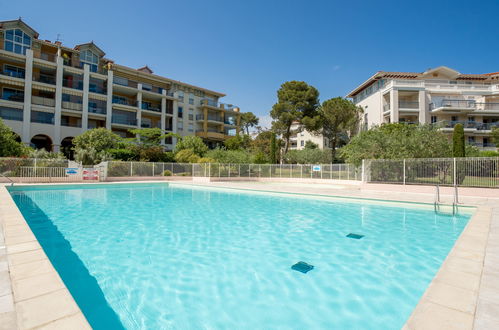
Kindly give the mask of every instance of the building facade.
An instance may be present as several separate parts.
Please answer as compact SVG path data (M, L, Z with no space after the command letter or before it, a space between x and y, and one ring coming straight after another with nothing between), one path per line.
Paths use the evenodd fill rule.
M238 133L240 116L238 107L218 102L224 94L153 74L149 67L135 69L120 65L104 57L105 53L92 42L78 45L73 48L64 47L61 43L38 39L39 34L20 19L0 22L0 117L18 135L20 140L35 147L55 151L70 146L74 137L89 129L104 127L124 137L132 136L128 129L157 127L166 133L171 132L181 136L194 135L201 137L208 145L213 146ZM177 138L167 138L162 144L168 149L173 149Z
M318 145L318 149L330 148L329 140L322 135L313 134L305 129L303 127L300 123L296 122L291 126L291 130L295 132L290 138L290 142L289 149L292 150L303 150L307 141L310 141Z
M444 132L451 133L456 124L461 123L464 127L466 138L468 143L484 149L496 149L491 142L490 135L492 127L499 127L499 72L484 74L463 74L444 66L420 73L379 71L346 96L352 98L354 103L364 109L363 127L366 128L384 123L394 123L398 122L411 123L431 124L435 125Z

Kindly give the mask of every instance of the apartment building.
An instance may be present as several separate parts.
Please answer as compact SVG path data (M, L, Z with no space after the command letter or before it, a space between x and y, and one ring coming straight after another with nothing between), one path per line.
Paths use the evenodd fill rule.
M131 137L129 129L158 127L164 131L176 133L181 136L196 135L204 139L207 144L213 147L227 138L238 133L240 116L239 107L218 102L224 94L157 75L147 66L136 69L117 64L106 58L103 50L92 42L78 45L71 49L59 43L39 39L39 34L22 20L0 21L0 116L14 131L22 142L40 148L55 151L72 145L72 139L88 129L104 127L124 137ZM169 138L162 142L166 149L173 149L177 139Z
M455 125L459 123L463 124L467 142L484 149L496 149L491 142L490 135L492 127L499 127L499 72L483 74L462 74L455 70L447 67L442 66L421 73L403 72L389 72L379 71L348 94L355 104L362 107L365 111L363 122L365 128L384 123L397 122L431 124L435 125L443 131L451 134Z
M290 137L290 141L289 150L300 150L304 149L307 141L310 141L318 145L319 149L329 148L330 144L329 140L322 135L317 135L313 134L305 129L303 127L299 122L295 122L291 127L291 130L297 132Z

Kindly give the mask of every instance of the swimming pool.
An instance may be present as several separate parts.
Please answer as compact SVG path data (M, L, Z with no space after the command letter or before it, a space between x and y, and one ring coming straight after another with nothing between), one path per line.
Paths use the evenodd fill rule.
M211 189L171 184L107 184L103 185L34 186L10 188L11 195L50 259L92 326L97 329L128 329L151 328L157 329L312 328L398 329L403 325L469 219L469 215L450 216L434 213L432 209L405 204L395 205L381 205L367 201L315 199L299 195L256 193L235 190ZM300 261L314 266L307 274L291 268ZM347 234L358 234L362 238L348 238Z

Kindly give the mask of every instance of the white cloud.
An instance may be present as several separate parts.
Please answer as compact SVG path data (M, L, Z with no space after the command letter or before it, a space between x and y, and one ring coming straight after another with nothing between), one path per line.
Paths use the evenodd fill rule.
M263 128L270 129L271 127L272 119L270 115L264 115L262 116L258 116L259 118L259 122L258 126L260 126Z

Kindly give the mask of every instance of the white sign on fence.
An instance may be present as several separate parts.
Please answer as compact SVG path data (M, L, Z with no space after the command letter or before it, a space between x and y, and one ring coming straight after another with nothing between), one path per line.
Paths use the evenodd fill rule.
M78 175L79 173L79 169L77 168L65 168L65 173L67 176L74 175Z
M315 172L320 172L321 170L321 165L313 165L312 170Z
M99 178L99 171L92 168L84 168L83 171L83 180L98 180Z

